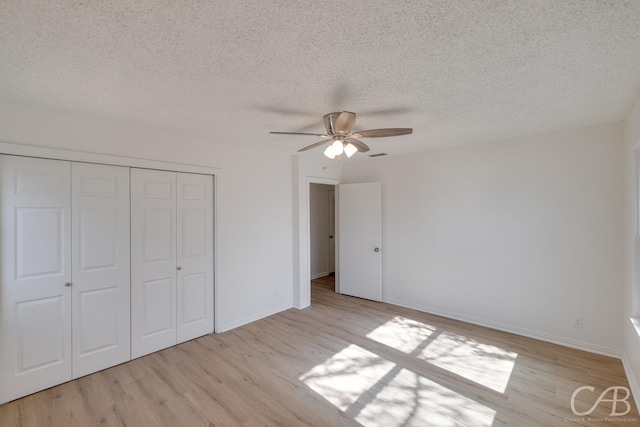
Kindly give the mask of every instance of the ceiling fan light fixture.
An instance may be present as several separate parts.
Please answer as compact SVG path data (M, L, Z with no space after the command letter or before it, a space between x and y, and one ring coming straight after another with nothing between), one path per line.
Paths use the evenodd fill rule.
M324 155L330 159L332 160L335 158L335 154L333 148L333 144L332 144L328 146L324 152Z
M335 156L339 156L343 153L344 149L343 143L341 139L336 139L331 145L334 155Z
M344 146L344 152L348 158L352 157L358 150L355 146L350 143L349 143Z

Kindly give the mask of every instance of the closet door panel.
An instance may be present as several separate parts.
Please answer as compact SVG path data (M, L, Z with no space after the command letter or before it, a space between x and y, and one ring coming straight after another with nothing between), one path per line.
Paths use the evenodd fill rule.
M130 279L129 168L124 167L78 163L72 163L72 222L73 280L72 284L73 318L73 377L76 378L130 360Z
M177 263L179 268L177 278L177 321L177 342L183 342L213 332L213 186L213 176L181 173L177 174L177 217L178 221L177 236Z
M131 262L132 274L131 291L132 315L131 319L132 341L132 358L138 357L176 344L176 173L170 172L139 169L131 169Z
M71 380L72 359L71 344L71 288L65 285L71 281L71 258L70 223L71 219L70 162L0 155L1 192L0 197L1 213L2 259L0 297L0 402L4 402Z

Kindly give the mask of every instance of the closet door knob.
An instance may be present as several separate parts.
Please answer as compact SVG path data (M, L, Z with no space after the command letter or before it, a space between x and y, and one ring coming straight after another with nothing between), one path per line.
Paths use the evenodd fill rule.
M182 270L182 268L183 267L179 266L177 268L178 271Z
M70 282L68 282L66 283L65 284L66 287L71 287L72 285L72 283Z

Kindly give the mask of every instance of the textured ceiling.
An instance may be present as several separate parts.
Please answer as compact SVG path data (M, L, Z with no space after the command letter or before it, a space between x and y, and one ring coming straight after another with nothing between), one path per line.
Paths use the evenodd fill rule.
M0 100L47 106L164 128L171 132L204 137L220 143L292 153L318 139L267 134L271 131L323 131L322 114L345 110L359 113L355 128L414 127L412 136L365 140L375 152L401 153L622 120L640 92L640 1L603 0L427 1L190 1L108 0L65 1L0 0Z

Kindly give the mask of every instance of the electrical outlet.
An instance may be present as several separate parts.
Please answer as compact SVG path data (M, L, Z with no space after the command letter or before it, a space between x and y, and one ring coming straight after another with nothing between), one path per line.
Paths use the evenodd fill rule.
M581 329L583 328L583 318L581 317L574 317L573 326L574 328Z

